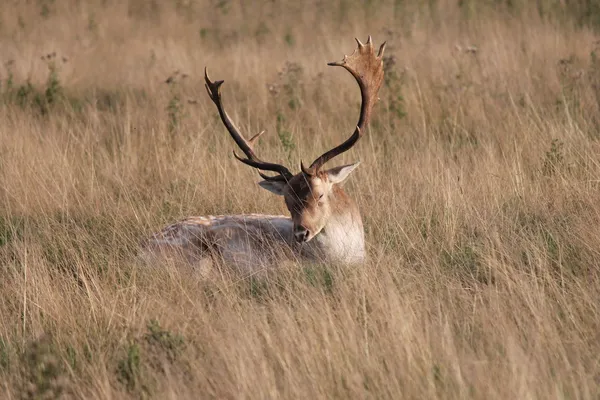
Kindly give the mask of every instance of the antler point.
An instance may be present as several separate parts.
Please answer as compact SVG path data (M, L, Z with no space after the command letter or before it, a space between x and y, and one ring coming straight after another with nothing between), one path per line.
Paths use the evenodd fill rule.
M256 140L258 140L262 134L263 135L266 131L267 130L262 130L262 131L258 133L248 140L249 143L252 148Z
M240 161L243 162L244 162L244 159L243 159L237 155L238 154L234 151L236 150L232 150L232 152L235 158Z
M381 58L383 56L385 49L385 47L387 43L387 41L384 41L381 45L378 52L378 58Z

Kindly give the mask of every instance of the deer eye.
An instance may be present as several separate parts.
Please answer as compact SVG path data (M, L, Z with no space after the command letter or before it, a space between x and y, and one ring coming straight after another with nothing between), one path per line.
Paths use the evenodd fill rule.
M317 205L320 206L318 207L323 206L324 202L323 201L324 194L322 194L318 197L317 201Z

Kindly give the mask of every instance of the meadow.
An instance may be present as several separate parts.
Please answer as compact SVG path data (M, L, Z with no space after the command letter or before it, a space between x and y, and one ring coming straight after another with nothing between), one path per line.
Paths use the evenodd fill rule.
M389 1L262 1L42 0L0 3L0 398L318 399L332 398L395 399L597 399L600 395L600 53L600 10L590 1ZM334 163L362 162L344 187L362 209L369 259L361 268L307 264L285 264L261 279L225 273L210 281L172 264L149 268L138 258L139 242L166 224L191 215L242 213L287 213L283 201L257 186L257 172L233 159L233 145L203 87L204 66L214 79L224 79L224 103L247 137L266 129L257 149L261 156L299 170L300 160L311 160L350 135L358 117L360 94L350 74L326 64L354 51L354 36L364 41L370 34L376 45L387 40L384 84L366 137Z

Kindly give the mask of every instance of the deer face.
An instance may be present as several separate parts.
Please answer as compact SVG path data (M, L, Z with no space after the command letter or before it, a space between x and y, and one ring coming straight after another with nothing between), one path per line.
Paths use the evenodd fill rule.
M275 194L283 196L287 207L291 215L294 225L294 237L300 243L309 241L323 230L331 216L337 211L339 200L336 196L335 185L341 184L358 165L357 163L334 168L324 171L320 171L312 175L302 172L296 175L287 182L277 181L260 181L259 185Z

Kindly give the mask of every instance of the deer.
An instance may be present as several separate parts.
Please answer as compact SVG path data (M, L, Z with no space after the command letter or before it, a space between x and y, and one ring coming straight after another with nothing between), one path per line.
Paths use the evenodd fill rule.
M366 256L363 222L358 206L343 190L342 184L355 169L360 162L325 169L325 164L355 146L366 130L384 78L383 57L386 43L381 43L377 55L370 36L365 44L355 38L358 46L350 56L344 55L342 61L328 63L329 66L339 66L350 72L358 84L361 95L361 104L358 122L352 134L342 143L320 155L307 167L301 161L300 172L295 174L282 164L265 161L258 157L254 148L257 141L264 131L247 140L238 130L225 110L220 89L224 81L212 81L205 67L205 84L209 97L215 105L222 123L237 146L246 156L241 158L234 149L233 155L237 160L257 170L262 180L257 185L283 198L290 216L253 214L189 217L166 227L145 241L144 250L152 254L171 255L178 254L191 263L211 268L217 259L240 271L251 272L283 260L303 260L353 266L364 263Z

